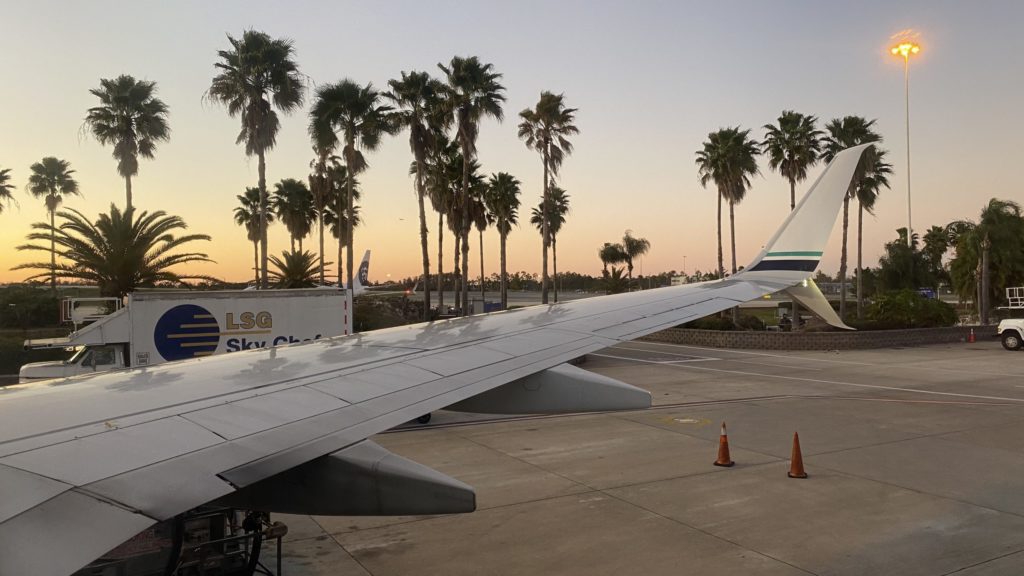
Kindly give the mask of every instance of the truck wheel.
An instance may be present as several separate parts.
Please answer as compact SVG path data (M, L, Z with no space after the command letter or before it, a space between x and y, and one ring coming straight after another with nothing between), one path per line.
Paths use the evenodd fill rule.
M417 422L421 424L427 424L431 419L431 415L429 412L428 414L421 416L416 419Z
M1013 331L1008 331L1003 334L1001 339L1003 347L1007 350L1013 351L1021 348L1022 344L1021 338L1017 332Z

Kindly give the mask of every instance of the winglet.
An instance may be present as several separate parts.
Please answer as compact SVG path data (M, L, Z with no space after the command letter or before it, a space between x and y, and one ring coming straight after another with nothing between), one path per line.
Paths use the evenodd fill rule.
M872 144L864 144L841 151L833 159L753 262L742 273L746 275L761 272L768 272L777 277L792 278L794 284L808 278L816 269L833 228L844 197L848 190L863 153Z

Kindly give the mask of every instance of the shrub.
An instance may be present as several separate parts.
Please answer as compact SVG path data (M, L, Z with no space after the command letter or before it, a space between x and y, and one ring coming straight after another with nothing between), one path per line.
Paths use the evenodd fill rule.
M902 290L876 296L873 302L867 310L867 317L871 322L874 329L919 328L952 326L957 322L956 310L951 306L939 300L926 298L915 291L909 290Z

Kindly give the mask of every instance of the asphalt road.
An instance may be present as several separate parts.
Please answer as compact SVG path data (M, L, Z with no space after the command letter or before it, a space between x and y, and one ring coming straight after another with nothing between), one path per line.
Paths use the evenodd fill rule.
M477 487L478 512L444 517L348 518L281 516L292 528L284 548L285 574L397 575L402 574L644 574L1015 575L1024 573L1024 354L1003 351L996 342L905 349L832 353L731 351L634 342L610 348L589 357L583 367L651 390L656 407L638 412L505 419L440 412L429 425L381 435L376 442ZM808 480L787 478L793 433L799 431ZM722 420L728 421L733 468L713 467Z

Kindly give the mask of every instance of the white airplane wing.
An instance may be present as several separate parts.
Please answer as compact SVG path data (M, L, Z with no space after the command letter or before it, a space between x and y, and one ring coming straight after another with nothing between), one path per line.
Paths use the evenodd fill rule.
M473 510L472 489L427 468L401 459L366 441L371 436L426 413L446 407L499 412L547 412L646 407L651 403L646 391L563 364L584 354L725 309L802 282L814 271L864 147L840 152L761 253L745 271L721 281L621 294L360 334L303 345L244 352L99 375L0 388L0 574L61 575L71 573L155 523L213 501L266 510L328 514L383 514ZM351 480L359 474L375 474L368 484Z

